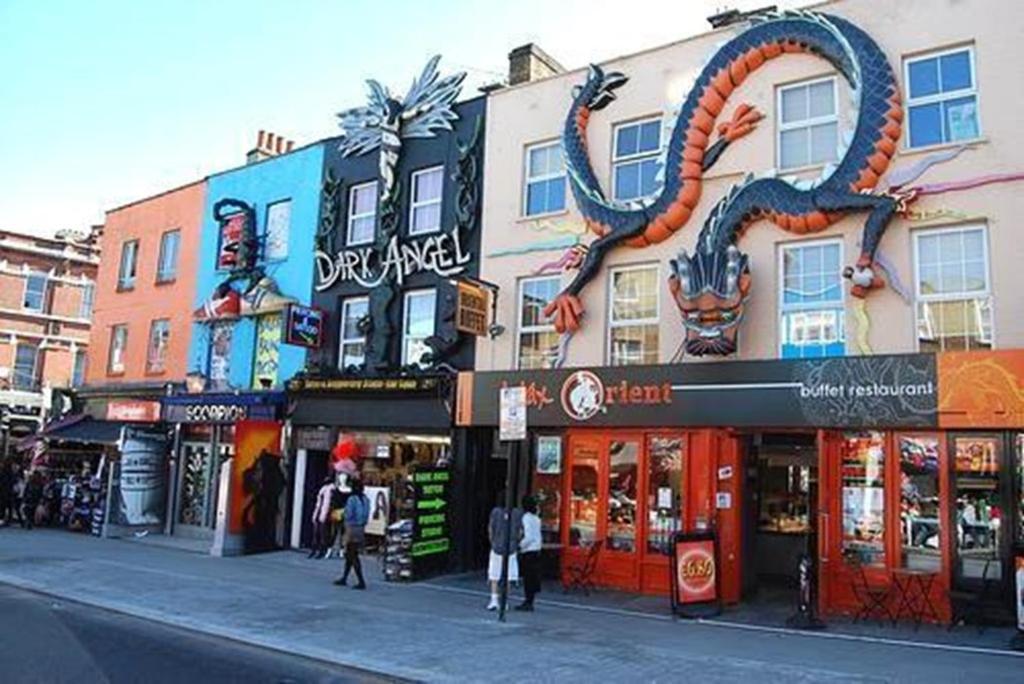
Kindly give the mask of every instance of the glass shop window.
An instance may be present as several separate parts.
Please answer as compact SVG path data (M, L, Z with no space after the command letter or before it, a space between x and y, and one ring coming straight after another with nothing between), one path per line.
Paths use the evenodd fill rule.
M899 439L900 459L900 511L902 562L903 567L938 572L941 568L941 540L940 533L942 525L940 510L939 441L937 435L901 435Z
M683 438L679 437L652 436L648 438L648 487L647 504L648 518L647 541L647 553L669 555L674 534L681 530L682 524L681 512L682 508L682 479L684 452Z
M376 181L351 187L349 195L346 242L346 247L370 243L374 238L375 232L378 190Z
M541 525L542 539L545 544L557 544L560 540L560 521L562 494L561 463L562 438L558 436L545 435L536 437L536 471L534 481L534 494L537 499Z
M628 200L651 195L658 190L657 174L659 167L659 155L661 147L661 118L655 118L646 120L617 125L614 130L613 182L614 196L615 200Z
M409 235L418 235L436 232L441 229L441 213L443 182L443 167L439 166L413 173L411 182L412 192L409 225Z
M842 553L857 553L864 565L885 566L885 548L884 544L885 528L885 446L883 433L874 431L845 433L842 454Z
M782 286L780 301L780 334L782 358L808 358L832 356L842 356L845 352L844 291L842 280L842 244L838 241L830 240L783 245L781 250L780 279Z
M658 361L659 305L658 266L619 268L612 271L612 285L610 294L609 351L610 365L654 364Z
M636 551L636 518L637 506L640 442L633 440L620 441L616 440L609 443L608 502L607 521L608 526L607 530L608 549L612 551L632 552Z
M980 138L977 94L974 70L974 51L971 46L906 59L904 63L909 131L908 139L910 148Z
M838 124L836 97L836 80L832 77L778 88L777 102L778 140L777 144L779 165L780 169L791 169L827 163L837 160Z
M526 279L520 281L518 356L518 368L523 369L535 369L552 368L558 356L559 343L560 337L553 324L544 317L543 310L559 293L561 286L561 279L558 275Z
M1000 440L995 437L971 436L954 438L955 462L955 518L957 527L955 540L961 575L966 578L996 580L1001 577L1001 539L1004 515L1000 501L1002 453Z
M531 146L526 149L526 181L524 191L524 216L536 216L563 211L566 205L566 173L561 143L555 142Z
M917 324L919 350L923 352L963 350L991 349L993 345L992 332L993 309L989 282L988 251L985 227L971 227L914 231L916 271Z
M598 488L598 473L599 453L595 445L588 443L574 444L571 456L569 518L569 546L588 546L596 540L599 501Z

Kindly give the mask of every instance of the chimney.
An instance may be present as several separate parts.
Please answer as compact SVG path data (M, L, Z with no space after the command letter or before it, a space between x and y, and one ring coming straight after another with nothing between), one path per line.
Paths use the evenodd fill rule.
M294 142L272 132L259 130L257 139L257 143L255 147L246 154L246 163L250 164L261 161L265 159L292 151L294 146Z
M508 55L509 63L508 84L512 86L537 80L557 74L566 72L564 67L534 43L529 43L512 50Z

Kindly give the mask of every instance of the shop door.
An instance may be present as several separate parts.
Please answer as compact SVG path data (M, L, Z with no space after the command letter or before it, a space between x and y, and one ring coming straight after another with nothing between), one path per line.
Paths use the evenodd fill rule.
M639 497L643 436L638 434L583 433L569 435L568 524L564 533L567 561L574 563L581 562L591 544L600 539L604 544L595 574L596 583L634 591L639 590L639 544L638 531L641 512Z
M214 516L210 511L211 507L210 495L213 485L215 474L212 446L209 441L201 442L182 442L181 447L181 466L180 485L178 489L180 493L177 509L176 529L181 529L185 532L203 530L211 527Z
M1020 455L1009 456L1015 449L1005 443L1002 435L993 433L958 433L950 435L948 442L954 495L952 510L953 583L955 587L976 590L986 585L993 596L1009 595L1012 581L1011 562L1011 544L1014 533L1015 503L1011 498L1014 467Z
M646 439L646 450L641 461L641 472L646 474L639 483L646 494L638 502L639 508L638 519L643 521L639 546L641 550L641 591L645 593L666 593L670 592L669 561L674 534L682 530L683 491L686 445L686 439L684 433L668 433L664 434L647 434Z

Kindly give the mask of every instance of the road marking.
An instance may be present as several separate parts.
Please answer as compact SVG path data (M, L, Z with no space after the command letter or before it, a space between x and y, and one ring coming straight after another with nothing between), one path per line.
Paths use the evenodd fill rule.
M1024 652L1003 649L917 641L901 639L829 632L806 631L782 627L751 624L715 618L698 618L693 620L679 619L683 624L702 625L727 629L733 629L810 638L815 638L942 651L1024 658ZM677 620L671 616L624 609L589 605L546 599L536 599L538 605L616 615L663 622L673 622ZM411 588L418 587L482 597L490 596L488 592L478 590L447 586L430 582L423 582L404 586Z

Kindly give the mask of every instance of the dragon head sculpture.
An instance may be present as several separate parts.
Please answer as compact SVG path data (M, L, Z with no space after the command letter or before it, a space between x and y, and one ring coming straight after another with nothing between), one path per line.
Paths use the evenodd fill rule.
M685 348L687 353L698 356L707 354L728 355L736 352L738 331L751 285L748 257L731 244L726 250L699 251L691 257L684 250L671 262L672 272L669 279L670 292L681 312L686 333Z
M585 106L589 111L597 111L603 109L616 99L615 90L628 83L628 77L619 72L606 72L600 67L592 64L589 68L586 82L582 85L578 85L573 88L573 97L575 101Z

